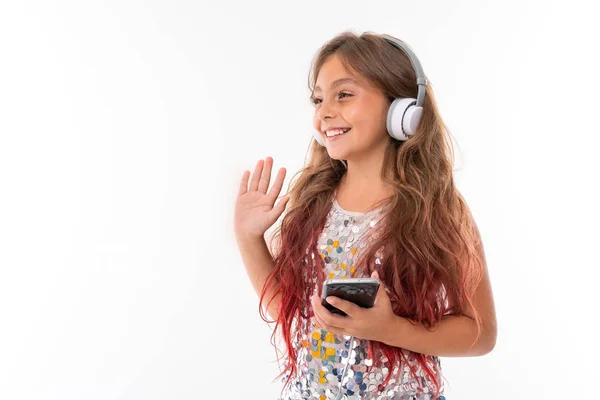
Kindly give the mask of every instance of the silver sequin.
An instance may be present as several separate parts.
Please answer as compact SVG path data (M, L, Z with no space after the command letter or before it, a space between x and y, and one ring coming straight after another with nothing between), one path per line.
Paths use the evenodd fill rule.
M285 387L282 396L277 400L288 400L305 399L313 400L336 399L340 391L339 386L341 381L342 400L363 399L428 400L433 398L433 383L417 362L412 352L403 350L405 356L416 371L418 381L414 378L405 364L401 374L396 379L399 369L397 365L392 368L393 376L383 391L377 389L390 372L390 366L383 354L375 354L373 358L368 357L368 340L332 333L322 329L311 322L309 336L294 342L298 358L297 370L301 373ZM368 242L377 238L376 234L366 234L376 226L381 209L362 214L345 212L335 201L328 215L323 231L319 236L317 246L325 265L325 278L356 277L363 277L362 271L353 264L358 258L358 254L365 248ZM441 370L440 358L433 356L426 356L431 368L434 372L436 367ZM418 391L420 381L428 390ZM440 392L441 397L444 389L442 377ZM283 384L288 378L287 373L281 380ZM317 278L313 272L312 283L316 282ZM312 253L312 268L316 266ZM342 373L349 362L345 375ZM376 264L382 264L378 257Z

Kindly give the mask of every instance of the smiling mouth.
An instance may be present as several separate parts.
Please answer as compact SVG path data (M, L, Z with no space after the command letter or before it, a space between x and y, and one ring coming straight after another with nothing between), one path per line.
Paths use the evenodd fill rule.
M331 136L329 136L325 135L327 140L330 140L338 138L345 135L349 132L350 132L352 128L351 128L344 132L344 133Z

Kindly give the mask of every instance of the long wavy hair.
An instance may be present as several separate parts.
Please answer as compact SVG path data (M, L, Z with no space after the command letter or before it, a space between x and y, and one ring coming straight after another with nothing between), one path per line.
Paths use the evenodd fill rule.
M395 189L393 196L385 200L385 213L377 225L375 239L361 254L356 266L368 276L377 269L381 281L388 290L394 313L409 320L413 324L420 324L433 331L445 315L460 315L469 309L477 322L478 339L481 333L481 320L470 299L483 275L482 260L478 249L478 231L465 201L455 186L453 176L454 157L450 133L439 114L430 84L428 84L421 119L414 136L404 143L389 136L381 178ZM289 372L284 389L296 371L297 354L294 345L311 326L307 322L312 316L310 297L315 289L320 293L324 279L324 262L317 249L317 241L331 207L332 195L346 170L342 161L330 158L326 149L312 140L305 166L293 177L288 194L290 199L280 225L273 232L271 243L275 266L267 278L260 297L259 312L264 322L276 322L271 341L277 350L274 339L279 330L287 348L286 367L277 378ZM347 70L360 75L383 92L391 103L395 97L417 97L416 75L406 54L388 43L378 34L367 32L360 35L345 30L324 44L313 59L308 84L312 93L321 66L334 54L338 55ZM408 364L402 349L370 340L369 353L379 348L393 367L405 361L416 379L414 368ZM265 294L271 286L274 290L273 298L280 295L277 321L267 320L263 310ZM430 369L426 355L414 353L415 358L436 385L436 398L441 388L440 375ZM316 267L318 283L304 278L310 274L311 262ZM392 375L391 371L378 389L383 390Z

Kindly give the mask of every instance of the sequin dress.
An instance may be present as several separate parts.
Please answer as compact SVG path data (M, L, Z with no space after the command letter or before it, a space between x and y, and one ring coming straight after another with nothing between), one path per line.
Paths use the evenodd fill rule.
M310 400L355 399L432 400L435 389L430 377L424 372L411 351L403 350L405 357L414 368L419 381L416 380L405 364L399 379L394 379L398 371L398 366L393 367L393 375L384 390L377 389L388 374L390 366L383 353L375 353L371 359L368 355L368 340L328 332L307 319L301 324L310 324L309 336L295 341L294 346L297 353L297 367L298 375L290 380L278 400L306 399ZM325 265L325 278L368 277L354 265L359 253L373 237L373 232L369 232L378 222L383 207L364 213L352 212L343 209L335 199L334 193L331 207L323 230L319 237L317 247ZM435 356L427 356L429 366L432 371L438 371L442 385L438 399L444 400L440 359ZM285 383L289 374L285 374L279 382ZM425 391L418 391L419 382ZM370 370L366 369L376 363Z

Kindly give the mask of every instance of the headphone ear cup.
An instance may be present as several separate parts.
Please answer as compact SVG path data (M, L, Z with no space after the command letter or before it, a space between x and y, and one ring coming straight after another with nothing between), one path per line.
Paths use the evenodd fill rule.
M390 135L397 140L404 141L408 140L415 132L421 116L423 108L415 106L417 100L413 98L396 98L392 103L388 111L387 122L387 130Z
M315 130L313 130L313 136L318 143L319 144L322 146L325 146L325 143L324 143L320 133Z
M423 111L423 107L419 107L415 105L411 105L407 110L404 116L403 123L404 130L408 133L408 135L412 136L416 133L419 122Z

